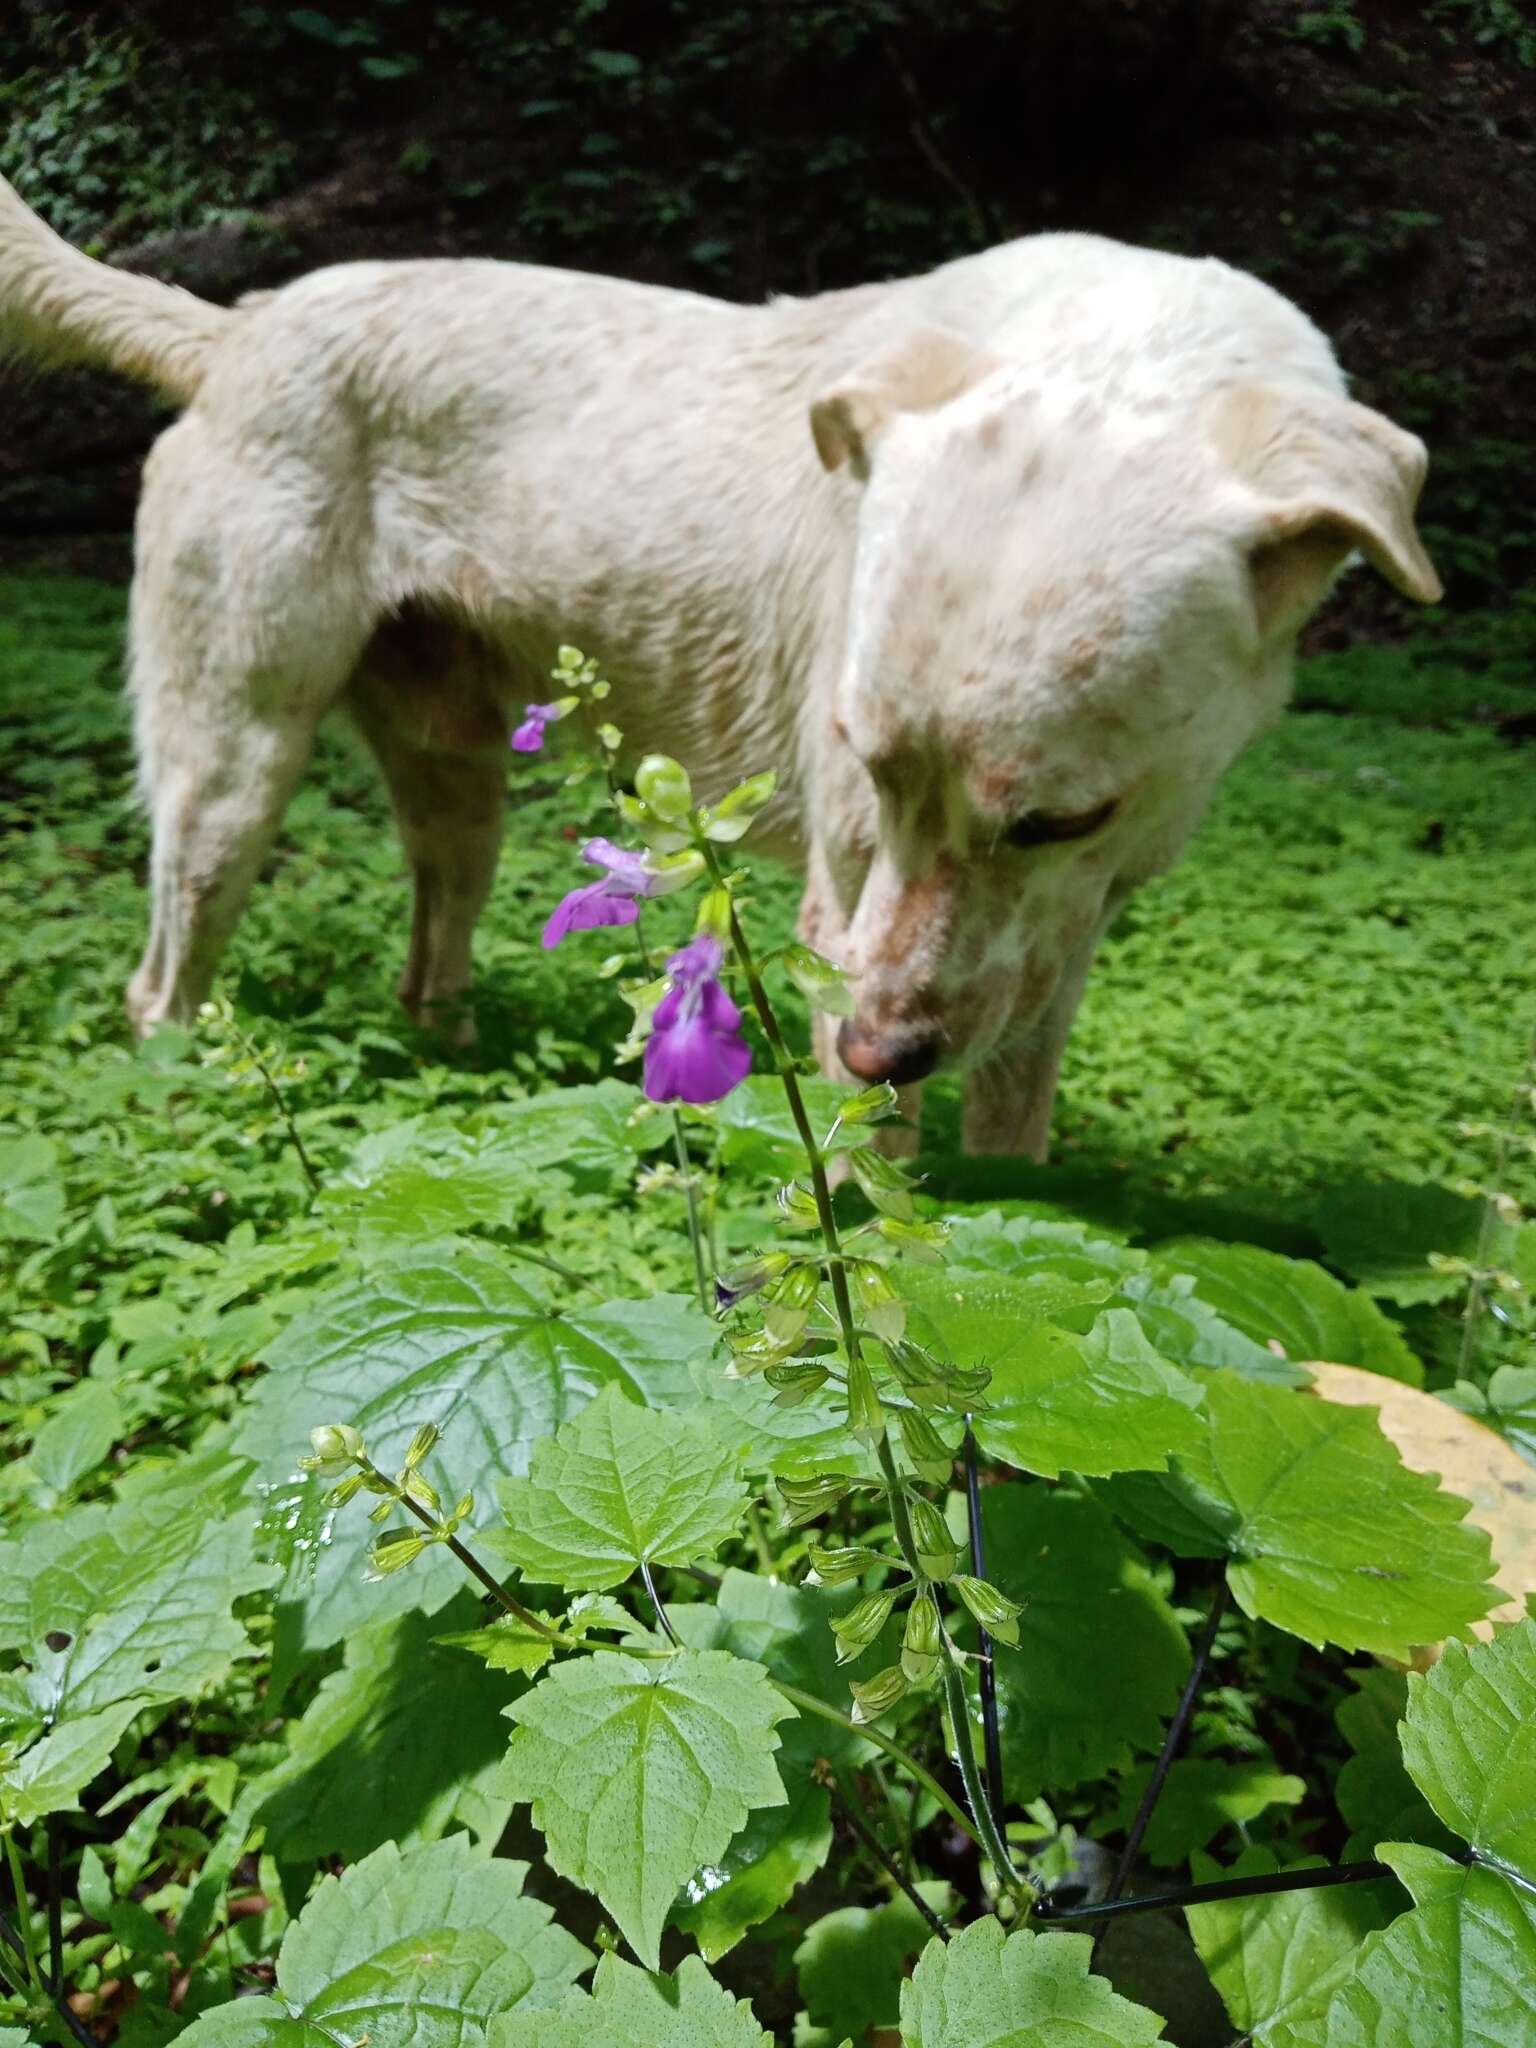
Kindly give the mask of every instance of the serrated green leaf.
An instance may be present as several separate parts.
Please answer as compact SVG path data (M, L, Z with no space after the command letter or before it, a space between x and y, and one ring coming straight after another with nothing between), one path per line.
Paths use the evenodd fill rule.
M951 1259L941 1268L903 1265L891 1275L910 1310L908 1334L943 1360L965 1368L986 1367L995 1370L1030 1354L1037 1329L1082 1311L1089 1315L1114 1291L1109 1280L1092 1279L1082 1282L1044 1269L1021 1276L959 1266Z
M1322 2008L1279 2021L1260 2035L1265 2048L1529 2048L1536 2039L1536 2012L1530 1990L1536 1979L1536 1892L1516 1887L1488 1868L1467 1868L1429 1847L1384 1843L1381 1852L1414 1897L1416 1907L1361 1943L1350 1971Z
M525 1471L533 1446L574 1415L605 1385L616 1384L642 1401L689 1403L696 1397L690 1362L710 1355L715 1333L697 1305L674 1296L556 1312L509 1273L507 1263L483 1248L458 1244L416 1249L368 1277L325 1291L268 1351L269 1368L238 1424L237 1441L279 1481L293 1471L316 1421L345 1420L360 1429L372 1459L385 1470L396 1470L417 1427L432 1421L443 1432L432 1465L457 1494L473 1492L480 1520L496 1520L494 1480ZM330 1540L310 1550L311 1576L293 1576L283 1594L301 1607L304 1642L312 1648L344 1639L355 1627L417 1607L432 1613L461 1587L462 1569L445 1550L433 1548L393 1583L365 1585L364 1519L354 1508L341 1511Z
M377 1624L349 1639L343 1668L326 1678L304 1714L288 1731L290 1756L269 1775L259 1811L269 1847L282 1861L358 1860L390 1839L403 1846L434 1840L460 1822L492 1848L510 1809L490 1791L506 1745L502 1711L513 1688L470 1659L431 1642L440 1622L410 1615ZM463 1623L474 1619L478 1603L467 1593L454 1602Z
M1536 1620L1496 1631L1492 1641L1471 1651L1460 1643L1448 1643L1439 1662L1426 1674L1410 1674L1402 1735L1404 1764L1440 1819L1486 1857L1518 1871L1536 1885Z
M606 1652L556 1666L506 1712L516 1725L497 1786L504 1797L529 1802L553 1869L595 1892L643 1961L655 1964L662 1925L681 1885L700 1868L716 1862L753 1809L787 1803L775 1764L776 1724L792 1713L759 1666L721 1651L685 1651L655 1666Z
M1313 1261L1289 1258L1258 1247L1203 1238L1183 1238L1166 1241L1154 1250L1156 1271L1189 1275L1196 1293L1228 1323L1262 1346L1277 1341L1292 1361L1320 1360L1357 1366L1412 1385L1423 1385L1423 1371L1401 1334L1368 1293L1346 1285Z
M825 1864L832 1842L829 1795L822 1787L803 1778L792 1791L786 1807L759 1809L737 1833L718 1862L692 1874L670 1916L672 1925L695 1939L706 1962L713 1963L737 1945L747 1932L787 1904L797 1889Z
M326 1878L282 1941L273 1994L215 2007L177 2038L189 2048L337 2048L342 2041L377 2048L466 2048L483 2040L489 2019L520 2004L553 2005L591 1960L586 1949L553 1922L549 1907L521 1896L526 1864L478 1858L462 1834L404 1852L388 1843L338 1878Z
M5 1676L10 1717L33 1736L49 1728L41 1756L23 1749L4 1773L9 1798L32 1811L55 1799L67 1804L101 1767L126 1724L143 1706L199 1696L250 1650L244 1627L231 1610L238 1597L272 1583L274 1572L252 1557L253 1514L210 1520L210 1500L201 1487L168 1482L157 1493L107 1506L81 1508L36 1524L0 1549L0 1649L16 1651L20 1663ZM82 1719L89 1724L72 1735L70 1725Z
M22 1751L11 1764L0 1764L0 1817L25 1826L50 1814L69 1810L78 1804L79 1794L107 1765L119 1737L146 1703L134 1698L91 1713L75 1715ZM14 1738L20 1730L14 1721L7 1732Z
M864 2042L872 2030L894 2028L900 2015L901 1991L911 1960L925 1948L932 1932L926 1920L904 1896L872 1908L851 1907L835 1910L812 1923L793 1955L800 1991L809 2021L833 2041L845 2035ZM946 1884L930 1882L919 1887L922 1898L942 1918L954 1910L954 1896Z
M1529 1285L1536 1277L1536 1227L1491 1218L1489 1241L1483 1246L1484 1204L1478 1199L1435 1184L1385 1180L1330 1193L1317 1205L1312 1218L1331 1260L1372 1294L1407 1306L1444 1300L1461 1293L1467 1283L1461 1273L1432 1266L1431 1254L1474 1262L1484 1250L1491 1265L1513 1270Z
M1325 2002L1352 1968L1356 1950L1366 1935L1385 1926L1395 1914L1402 1896L1385 1878L1380 1883L1339 1885L1266 1896L1238 1897L1184 1909L1194 1943L1235 2028L1253 2037L1255 2048L1268 2048L1273 2029ZM1196 1856L1190 1872L1195 1883L1232 1878L1269 1876L1280 1867L1269 1850L1253 1845L1228 1869ZM1323 1858L1304 1858L1286 1869L1323 1868Z
M0 1138L0 1239L50 1243L61 1228L66 1208L64 1191L57 1177L58 1153L54 1144L40 1133L30 1132L17 1137Z
M1230 1370L1251 1381L1283 1386L1303 1386L1311 1380L1304 1368L1271 1350L1228 1321L1196 1293L1194 1279L1188 1274L1170 1274L1160 1278L1150 1270L1127 1275L1116 1298L1132 1309L1147 1336L1160 1355L1183 1370Z
M991 1918L975 1921L947 1943L935 1939L927 1946L901 1996L901 2030L905 2048L1141 2048L1162 2038L1161 2017L1115 1993L1105 1979L1090 1973L1092 1942L1088 1935L1036 1934L1023 1929L1005 1937L1001 1923Z
M40 1482L58 1494L64 1492L101 1463L124 1427L121 1405L111 1387L98 1379L81 1380L55 1404L34 1438L26 1460Z
M754 2018L746 2001L737 1999L712 1979L699 1957L685 1957L675 1976L652 1975L610 1953L600 1960L591 1994L572 1993L557 2011L510 2015L493 2023L488 2048L772 2048L771 2040Z
M1464 1632L1501 1598L1487 1583L1492 1566L1487 1535L1462 1521L1468 1505L1404 1465L1369 1409L1352 1409L1220 1373L1206 1381L1210 1437L1160 1475L1131 1474L1096 1484L1102 1498L1140 1530L1186 1555L1226 1556L1231 1590L1246 1612L1320 1645L1327 1642L1408 1661L1414 1646Z
M708 1558L736 1531L747 1504L734 1459L705 1424L640 1408L611 1384L550 1440L535 1447L527 1477L503 1479L498 1492L508 1522L496 1547L533 1579L577 1591L607 1590L626 1581L641 1564L683 1566Z
M1306 1796L1306 1781L1254 1759L1232 1763L1210 1758L1180 1758L1171 1766L1144 1837L1144 1853L1151 1864L1166 1868L1183 1864L1192 1853L1208 1846L1226 1827L1246 1825L1274 1805L1295 1806ZM1128 1828L1150 1776L1151 1764L1141 1764L1124 1776L1112 1825Z
M1186 1636L1136 1548L1095 1501L1042 1487L1018 1485L983 1489L983 1521L989 1582L1020 1605L1018 1649L998 1645L994 1654L1005 1769L1011 1798L1025 1802L1047 1788L1069 1788L1129 1763L1133 1747L1156 1747L1190 1665Z
M1433 1813L1404 1767L1398 1728L1408 1705L1405 1674L1373 1666L1348 1673L1355 1690L1339 1701L1334 1720L1353 1752L1340 1769L1334 1788L1335 1803L1352 1833L1343 1851L1346 1860L1374 1857L1377 1842L1391 1840L1423 1843L1450 1850L1457 1842Z
M1096 1235L1089 1226L1073 1221L990 1210L979 1215L954 1218L948 1257L952 1266L1000 1273L1021 1279L1044 1275L1085 1285L1108 1281L1112 1289L1124 1275L1146 1268L1150 1255L1111 1238Z
M1052 1479L1066 1469L1096 1475L1129 1470L1164 1469L1171 1454L1194 1447L1204 1434L1201 1387L1158 1357L1128 1310L1110 1310L1083 1336L1041 1324L993 1358L985 1406L976 1412L973 1426L979 1446L989 1455ZM1006 1304L998 1300L986 1312L1007 1316ZM982 1363L980 1350L960 1364Z

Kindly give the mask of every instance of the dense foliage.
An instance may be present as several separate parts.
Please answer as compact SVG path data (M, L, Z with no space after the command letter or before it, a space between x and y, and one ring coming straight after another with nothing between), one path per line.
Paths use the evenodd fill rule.
M1187 865L1146 892L1110 944L1070 1059L1057 1168L952 1157L953 1100L933 1102L922 1180L881 1152L882 1091L848 1099L774 1050L842 996L836 974L785 948L791 880L750 864L753 792L709 815L655 765L622 808L680 890L644 907L644 926L538 943L589 826L622 835L568 731L603 715L579 664L562 678L577 718L514 768L515 809L468 1054L400 1025L385 980L400 938L400 861L367 766L338 737L299 799L214 1007L133 1051L115 1007L142 921L143 827L128 798L116 593L80 583L4 587L3 955L11 1087L0 1125L8 1459L0 1498L1 2041L537 2048L906 2042L909 2048L1226 2041L1237 2028L1269 2048L1530 2041L1536 1641L1510 1527L1426 1474L1536 1452L1530 1191L1525 1044L1536 984L1521 917L1536 878L1520 800L1529 770L1491 721L1521 702L1504 632L1473 626L1415 648L1313 663L1297 714L1240 765ZM756 1071L687 1064L719 1105L663 1107L628 1079L641 1041L687 1022L636 963L636 928L655 972L698 917L706 948L673 982L721 971L738 1002L707 1012L718 1038L750 1029ZM1237 1879L1181 1916L1117 1920L1099 1947L1064 1923L1145 1820L1132 1885ZM1311 1385L1318 1358L1377 1377L1441 1457ZM1358 1884L1286 1891L1317 1860L1381 1858ZM1164 1733L1194 1667L1204 1674L1177 1761ZM1451 1638L1428 1678L1396 1668Z

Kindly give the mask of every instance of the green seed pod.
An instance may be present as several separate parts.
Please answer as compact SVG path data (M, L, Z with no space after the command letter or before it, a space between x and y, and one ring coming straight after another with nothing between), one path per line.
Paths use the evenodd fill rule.
M931 1595L923 1592L915 1598L907 1614L900 1660L903 1673L911 1685L922 1688L928 1686L938 1673L943 1643L939 1614Z
M707 891L700 900L695 921L695 934L713 936L723 945L729 941L731 932L731 898L729 890L716 886Z
M951 1234L949 1226L943 1223L902 1219L893 1215L882 1216L877 1226L881 1235L903 1255L921 1264L937 1265L942 1263L943 1249Z
M717 843L734 843L744 836L757 816L774 794L777 776L769 770L748 778L736 786L704 813L703 826L706 837Z
M777 1202L786 1220L792 1227L813 1228L819 1226L820 1218L814 1194L800 1182L790 1182L777 1189Z
M904 1408L898 1411L898 1423L905 1451L916 1473L922 1479L935 1485L947 1483L951 1474L955 1453L943 1440L927 1417L916 1409Z
M920 1570L928 1577L935 1580L947 1579L954 1570L958 1559L958 1552L942 1515L935 1505L922 1496L908 1495L913 1538Z
M775 1406L786 1409L796 1407L815 1395L828 1380L827 1369L813 1360L791 1359L766 1367L765 1380L775 1389Z
M1018 1619L1022 1611L1021 1605L1009 1599L987 1581L963 1574L955 1574L949 1583L976 1621L995 1639L1016 1647L1019 1639Z
M361 1472L353 1471L330 1490L326 1498L326 1505L338 1509L346 1505L362 1489L365 1477Z
M848 1474L831 1473L804 1480L778 1479L776 1484L785 1504L784 1528L791 1529L813 1521L836 1505L851 1489L854 1482Z
M909 1689L908 1682L900 1667L894 1665L885 1668L869 1680L852 1683L850 1689L853 1701L851 1718L857 1723L866 1723L876 1719L898 1703Z
M885 1413L868 1363L859 1358L849 1361L847 1381L848 1427L862 1442L872 1446L877 1442L885 1428Z
M858 1546L827 1548L813 1544L809 1548L808 1555L811 1568L811 1581L830 1587L851 1582L873 1566L889 1565L892 1561L874 1550Z
M785 971L813 1009L837 1016L852 1016L855 1005L846 974L830 960L802 944L794 943L787 947L782 956Z
M915 1215L910 1179L895 1162L867 1148L861 1148L848 1154L851 1170L872 1205L886 1217L910 1223Z
M820 1282L820 1269L813 1261L792 1265L764 1296L764 1323L770 1337L781 1346L793 1345L804 1331L815 1303Z
M845 1099L839 1107L838 1122L845 1124L858 1124L874 1121L896 1112L898 1105L897 1091L890 1083L881 1082Z
M853 1293L862 1313L863 1319L884 1342L899 1340L904 1332L907 1316L906 1307L883 1268L868 1260L850 1264L848 1271Z
M839 1663L850 1662L864 1653L881 1633L898 1596L898 1588L867 1595L831 1625L837 1644L836 1656Z
M947 1406L950 1394L947 1371L922 1347L912 1342L886 1340L885 1347L886 1357L899 1384L909 1399L924 1407Z

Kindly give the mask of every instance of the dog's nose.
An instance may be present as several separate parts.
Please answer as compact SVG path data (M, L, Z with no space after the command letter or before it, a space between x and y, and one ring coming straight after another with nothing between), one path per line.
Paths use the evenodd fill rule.
M900 1086L918 1082L931 1074L938 1061L938 1040L932 1037L901 1044L866 1031L853 1019L841 1024L838 1035L838 1050L844 1065L858 1078L872 1083L885 1082Z

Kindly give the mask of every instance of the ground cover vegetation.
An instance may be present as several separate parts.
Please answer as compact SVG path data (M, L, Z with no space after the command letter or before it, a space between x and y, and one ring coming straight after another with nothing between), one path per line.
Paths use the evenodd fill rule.
M885 1157L881 1091L846 1098L799 1062L810 1007L844 1000L837 974L790 946L794 883L751 856L756 787L704 814L665 761L617 788L600 680L573 654L510 766L515 804L474 1002L476 1047L407 1029L389 993L405 920L402 866L371 767L342 734L327 737L203 1019L132 1048L118 1006L143 925L144 828L131 800L117 589L75 579L0 581L0 964L8 1032L0 1136L6 1462L0 1475L0 2041L231 2044L711 2044L1125 2044L1521 2043L1532 2038L1536 1624L1524 1620L1517 1514L1535 1449L1531 1116L1527 704L1518 612L1307 664L1296 711L1239 764L1183 867L1142 894L1106 948L1068 1064L1055 1166L957 1158L954 1099L936 1089L915 1169ZM1354 1370L1356 1406L1310 1360ZM1317 1888L1311 1871L1344 1862L1358 1881ZM1448 1639L1427 1677L1399 1668Z

